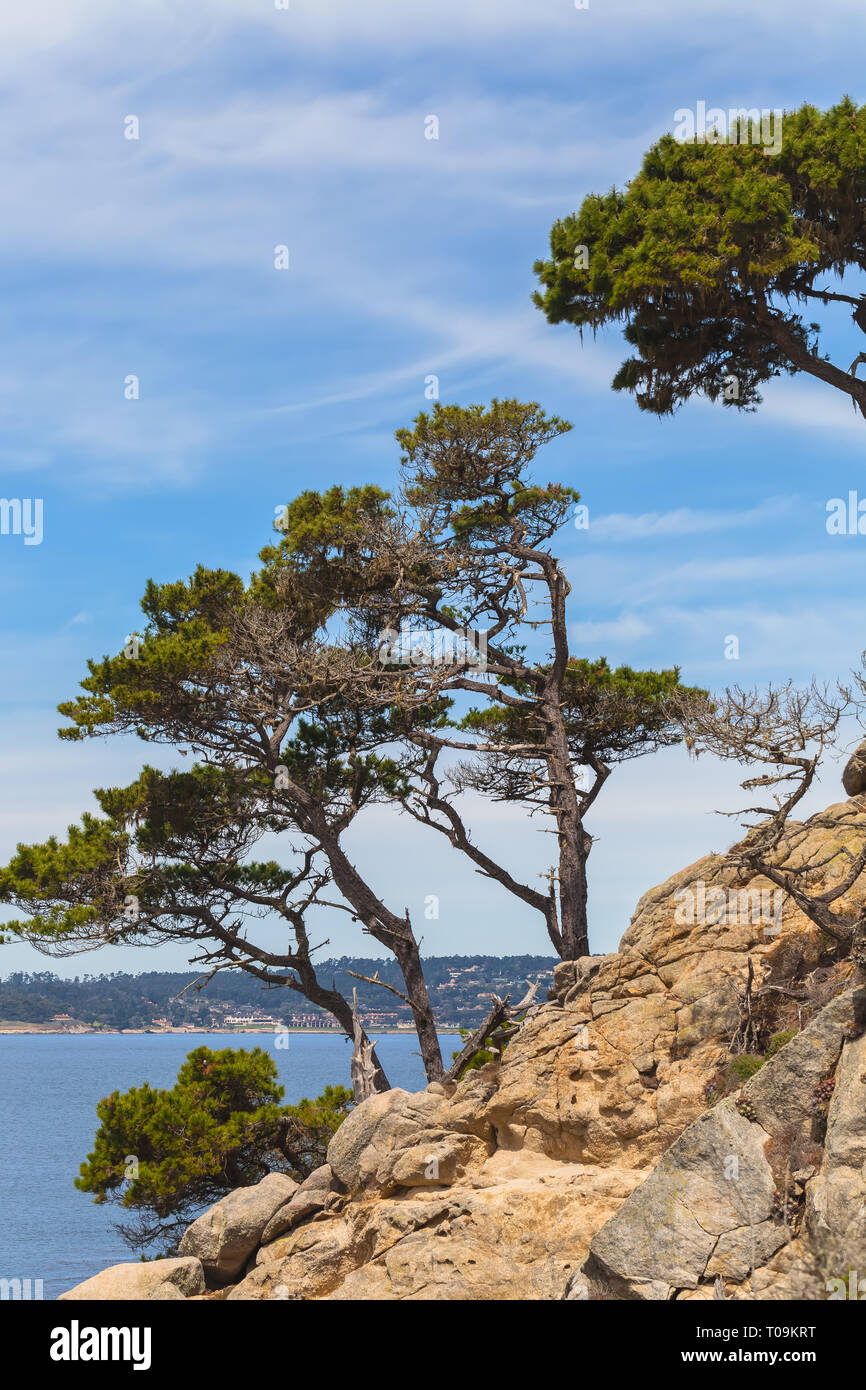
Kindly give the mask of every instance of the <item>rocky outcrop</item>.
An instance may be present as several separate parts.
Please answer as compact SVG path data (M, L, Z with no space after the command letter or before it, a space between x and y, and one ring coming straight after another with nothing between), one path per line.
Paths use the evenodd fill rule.
M255 1269L228 1294L230 1300L253 1298L332 1299L556 1299L576 1266L577 1252L585 1250L598 1222L615 1210L634 1184L635 1176L629 1171L590 1169L554 1162L537 1153L498 1150L475 1176L446 1189L419 1188L343 1199L341 1207L261 1249Z
M496 1146L492 1127L483 1110L497 1085L490 1073L471 1073L464 1086L446 1088L437 1082L418 1095L396 1089L374 1096L346 1119L334 1137L328 1151L328 1161L335 1177L348 1192L369 1191L387 1192L402 1187L416 1188L450 1186L456 1178L478 1170Z
M866 739L857 748L848 761L843 772L842 779L844 789L849 797L854 797L866 791Z
M694 1121L671 1147L644 1183L631 1195L592 1240L588 1258L575 1280L585 1280L591 1297L666 1300L714 1283L717 1275L740 1286L758 1272L759 1281L786 1268L784 1264L765 1270L776 1253L793 1239L798 1220L799 1186L808 1191L809 1216L802 1228L814 1257L819 1243L838 1242L833 1259L840 1265L857 1257L866 1222L852 1235L851 1216L864 1212L863 1161L866 1155L862 1085L858 1096L853 1074L862 1070L863 1039L845 1044L854 1024L852 991L848 990L829 1005L746 1084L737 1100L726 1098ZM815 1129L814 1094L823 1077L835 1071L841 1054L844 1082L827 1137L821 1174L799 1185L790 1160ZM817 1298L826 1296L813 1258L807 1271L800 1242L796 1297ZM755 1294L752 1282L746 1289L730 1290L728 1296ZM791 1182L780 1171L783 1161Z
M866 1275L866 1039L866 1034L845 1044L836 1077L833 1098L829 1107L823 1164L820 1172L808 1186L807 1221L816 1254L826 1278L846 1277L852 1268Z
M852 992L847 990L829 1004L784 1047L776 1059L767 1065L750 1080L744 1090L756 1113L756 1118L769 1136L789 1136L793 1127L803 1136L812 1129L814 1118L814 1091L823 1079L834 1072L846 1038L857 1030Z
M192 1256L200 1260L205 1272L213 1281L226 1283L238 1275L259 1245L265 1230L280 1210L289 1203L298 1190L299 1185L284 1174L271 1173L253 1187L235 1189L210 1208L187 1229L180 1243L179 1252L182 1256Z
M260 1243L265 1245L315 1213L326 1208L334 1180L334 1176L330 1166L325 1164L315 1170L300 1185L288 1203L278 1209L263 1231Z
M122 1263L110 1267L59 1296L59 1301L124 1301L128 1300L149 1301L176 1301L205 1294L206 1284L202 1263L197 1258L178 1258L148 1262Z
M398 1089L373 1096L347 1118L330 1144L327 1164L297 1189L284 1178L230 1194L187 1230L180 1251L200 1258L214 1298L244 1299L700 1299L713 1297L718 1278L732 1299L823 1298L828 1272L855 1255L866 1270L866 1223L851 1218L852 1203L863 1213L866 1152L863 1094L866 1063L852 1001L851 962L836 962L817 929L764 881L741 882L723 858L711 854L643 896L616 953L558 965L552 994L515 1036L498 1063L468 1073L458 1085L434 1084L416 1095ZM790 854L814 865L814 886L833 883L832 849L847 843L851 805L846 801L792 831ZM731 1073L732 1053L778 1034L790 1038L741 1089ZM741 1032L748 1012L752 1037Z
M623 1299L670 1299L680 1289L695 1289L709 1273L708 1266L721 1245L717 1267L751 1256L751 1239L757 1231L767 1259L788 1237L774 1230L771 1221L775 1186L757 1130L727 1099L689 1126L649 1176L592 1239L589 1258L581 1270L593 1296Z

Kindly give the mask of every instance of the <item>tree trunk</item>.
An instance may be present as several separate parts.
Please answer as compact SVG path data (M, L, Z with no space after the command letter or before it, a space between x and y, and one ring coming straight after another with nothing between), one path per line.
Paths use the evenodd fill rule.
M314 812L309 818L316 837L328 859L335 884L355 910L368 933L393 953L400 966L417 1033L428 1082L441 1080L443 1073L441 1052L417 943L408 916L403 920L388 910L351 863L322 815Z
M544 717L548 732L549 759L548 763L551 788L551 807L556 819L559 845L559 862L558 871L560 910L559 930L561 938L560 954L563 960L573 960L589 953L588 937L586 860L591 839L584 830L581 817L581 805L575 784L570 752L563 722L558 687L556 692L551 692L544 709Z
M573 960L589 953L588 937L586 860L589 840L582 825L582 804L575 784L571 753L564 721L561 700L562 685L568 665L568 634L565 603L570 589L556 562L543 561L551 598L551 617L555 656L546 678L544 696L538 711L545 725L552 812L556 819L559 842L559 878L561 955L564 960Z
M375 1047L358 1021L347 999L339 991L321 986L311 968L302 970L297 963L292 963L299 981L293 987L311 1002L326 1010L333 1016L348 1039L353 1043L353 1047L358 1048L358 1030L360 1030L360 1043L366 1050L372 1069L372 1089L377 1092L384 1092L392 1088L376 1053ZM260 972L240 962L242 968L261 977Z
M438 1036L424 976L417 943L413 937L402 937L392 948L399 963L412 1011L428 1082L441 1081L444 1074L444 1070Z
M568 833L560 837L559 883L560 897L560 929L562 944L561 955L563 960L574 960L589 954L587 901L588 893L586 866L586 856L583 843L579 846L574 843L571 825ZM578 821L578 829L582 833L582 827Z
M377 1090L377 1072L378 1064L375 1054L375 1047L368 1038L359 1020L357 1004L357 989L353 993L353 1007L352 1011L354 1035L353 1040L353 1053L351 1061L351 1074L355 1101L358 1105L373 1095Z
M353 1065L351 1070L356 1102L367 1097L371 1090L375 1092L383 1092L391 1089L390 1084L376 1053L375 1045L371 1041L345 998L336 992L325 991L327 995L332 995L334 1002L326 1005L337 1020L344 1032L353 1043ZM358 1083L354 1062L356 1054L364 1058L364 1094L359 1096Z
M350 1041L356 1044L356 1020L348 1000L335 988L329 989L320 983L310 957L309 944L302 917L296 913L288 916L296 934L297 950L285 955L264 950L247 941L238 939L237 932L225 929L216 921L209 921L209 929L224 945L218 954L229 959L242 970L272 987L290 988L332 1015ZM386 1091L392 1088L376 1054L374 1046L370 1043L375 1091ZM273 972L287 969L294 971L290 984L285 977ZM362 1042L369 1043L366 1033L361 1028Z

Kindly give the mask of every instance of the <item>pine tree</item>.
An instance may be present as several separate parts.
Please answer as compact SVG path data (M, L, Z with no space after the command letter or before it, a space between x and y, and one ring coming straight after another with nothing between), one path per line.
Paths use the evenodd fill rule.
M866 417L866 383L855 375L866 354L860 351L848 368L833 363L820 350L820 325L802 317L798 306L845 306L861 333L866 333L866 294L840 277L866 269L866 109L847 98L824 113L809 105L781 116L779 153L755 143L682 141L667 133L646 153L641 170L624 189L586 196L578 212L555 222L550 234L550 258L536 261L534 268L543 288L533 299L552 324L569 323L596 331L609 323L623 323L625 340L637 351L617 372L612 387L633 392L640 408L662 415L671 413L698 392L737 409L754 410L760 401L759 386L775 376L805 372L846 393Z

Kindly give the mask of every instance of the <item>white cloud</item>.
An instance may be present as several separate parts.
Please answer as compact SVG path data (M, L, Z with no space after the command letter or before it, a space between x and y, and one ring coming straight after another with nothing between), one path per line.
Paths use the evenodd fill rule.
M619 567L618 596L625 602L646 605L666 599L722 591L752 591L756 586L785 585L799 589L811 580L826 583L833 578L842 586L851 583L855 576L862 577L866 561L866 553L841 546L803 553L781 553L777 552L714 554L656 567L651 572L635 564ZM832 595L832 602L838 602L838 596Z
M627 613L615 619L608 621L590 621L571 624L569 630L572 641L585 650L599 644L626 644L637 641L650 635L653 630L652 625L644 618L632 613Z
M590 539L625 541L700 534L778 522L796 506L797 498L789 496L771 498L757 506L741 509L700 510L686 507L664 512L651 512L634 515L623 513L611 513L594 518L588 535Z
M851 400L840 391L813 382L803 373L794 378L789 378L773 383L764 390L764 401L754 418L776 432L780 425L790 430L808 429L823 434L849 438L853 443L862 446L866 429L866 423L859 411L854 409ZM844 359L844 351L839 356Z
M419 53L453 46L459 53L467 41L479 40L487 50L499 44L512 44L521 36L573 63L589 62L600 47L621 42L624 34L645 53L657 47L670 49L672 36L681 36L684 46L717 43L717 30L689 0L668 0L662 17L656 0L592 0L589 10L577 11L569 0L437 0L435 6L387 0L289 0L289 9L277 10L272 0L211 0L206 7L179 7L166 0L146 0L134 7L118 6L115 0L43 0L38 7L5 6L0 14L0 48L9 63L16 54L45 58L74 47L89 50L96 38L111 42L119 60L158 54L167 66L194 43L202 48L252 35L288 49L350 56L358 45L374 49L376 53ZM778 41L792 33L806 46L811 35L823 35L829 14L835 16L835 26L849 35L863 15L859 0L833 0L819 12L809 0L789 0L786 31L781 33L773 10L743 0L729 0L723 25L742 38L771 32Z

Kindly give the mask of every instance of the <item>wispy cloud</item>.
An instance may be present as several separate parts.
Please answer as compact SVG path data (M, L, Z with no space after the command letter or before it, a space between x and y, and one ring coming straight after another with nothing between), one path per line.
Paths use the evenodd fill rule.
M679 508L665 512L652 512L635 515L624 513L612 513L594 518L588 536L594 540L627 541L702 534L778 523L795 509L798 498L782 496L769 499L755 507L740 509L701 510L692 508Z
M608 621L592 621L573 623L570 628L571 638L583 651L598 645L629 645L651 634L653 630L652 625L645 618L632 613L626 613L618 618Z

